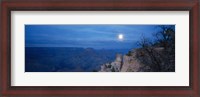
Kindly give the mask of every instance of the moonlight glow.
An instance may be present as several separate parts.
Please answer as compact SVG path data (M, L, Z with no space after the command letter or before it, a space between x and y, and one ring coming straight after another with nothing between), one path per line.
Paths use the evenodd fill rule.
M119 40L123 40L124 38L123 34L119 34L118 37Z

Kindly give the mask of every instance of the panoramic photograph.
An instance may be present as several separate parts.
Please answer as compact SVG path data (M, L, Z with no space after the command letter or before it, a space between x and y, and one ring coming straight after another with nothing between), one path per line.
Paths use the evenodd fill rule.
M47 25L36 24L32 25L25 25L25 72L175 72L175 25L152 25L110 24L80 24L52 25Z

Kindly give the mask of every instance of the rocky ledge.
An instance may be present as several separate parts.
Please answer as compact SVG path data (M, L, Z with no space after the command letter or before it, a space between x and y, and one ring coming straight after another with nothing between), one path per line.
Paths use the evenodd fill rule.
M101 65L101 70L98 72L138 72L142 70L139 68L143 68L144 66L145 65L141 63L136 57L136 55L137 49L130 51L128 54L124 55L120 54L116 54L116 58L115 61ZM144 67L147 68L149 67Z

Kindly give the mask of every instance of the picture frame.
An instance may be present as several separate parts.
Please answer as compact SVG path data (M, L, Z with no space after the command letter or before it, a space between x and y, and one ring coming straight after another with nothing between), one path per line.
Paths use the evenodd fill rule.
M36 1L30 0L26 1L22 0L10 0L8 1L1 1L1 31L0 36L1 36L0 40L1 46L0 50L1 50L0 58L1 62L1 96L3 97L36 96L43 96L47 97L52 96L52 97L57 96L71 97L72 96L98 96L106 97L108 96L119 97L123 96L144 97L200 97L200 78L199 73L200 75L199 54L199 22L199 0L170 0L166 1L162 0L84 0L86 1L78 0L34 0ZM190 38L189 42L190 50L190 54L189 61L190 59L189 74L189 86L11 86L12 79L11 78L12 71L11 68L11 57L12 59L11 52L12 47L11 44L11 11L189 11L189 27Z

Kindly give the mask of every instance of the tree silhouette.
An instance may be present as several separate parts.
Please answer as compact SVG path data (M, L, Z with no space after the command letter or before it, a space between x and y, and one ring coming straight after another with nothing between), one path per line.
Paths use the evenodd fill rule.
M146 65L141 70L145 71L145 69L147 66L150 67L150 71L157 72L161 72L175 71L175 28L174 30L173 26L159 26L159 27L161 30L153 34L154 38L154 40L152 41L146 38L142 35L141 39L137 44L141 47L138 51L136 55L140 62Z

